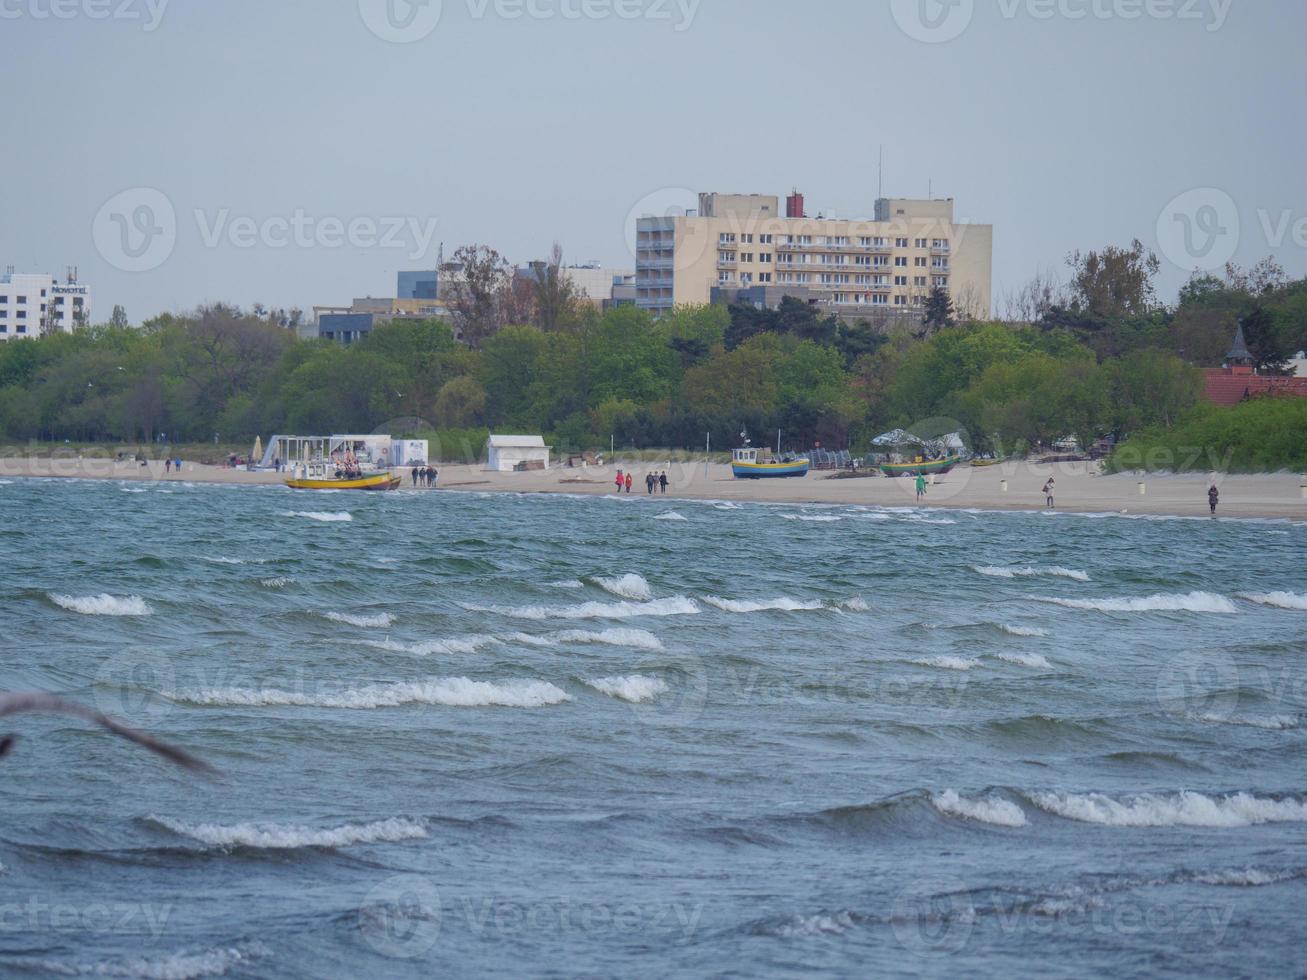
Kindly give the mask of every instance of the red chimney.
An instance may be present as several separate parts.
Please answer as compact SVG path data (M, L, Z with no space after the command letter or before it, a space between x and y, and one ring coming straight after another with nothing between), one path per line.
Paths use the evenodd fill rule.
M786 218L806 218L804 196L795 189L793 193L787 198L787 205Z

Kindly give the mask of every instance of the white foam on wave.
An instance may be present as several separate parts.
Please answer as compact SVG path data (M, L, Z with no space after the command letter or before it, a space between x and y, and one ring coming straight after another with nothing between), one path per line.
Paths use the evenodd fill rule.
M405 682L320 693L305 693L271 689L215 688L169 694L171 700L202 705L251 707L282 706L335 708L351 710L364 710L422 704L456 707L491 707L538 708L572 701L569 695L551 683L532 680L512 680L501 682L473 681L463 676L419 682Z
M1030 800L1041 808L1056 815L1081 822L1122 827L1168 827L1179 826L1231 828L1275 822L1307 822L1307 804L1289 799L1279 800L1259 798L1245 792L1223 797L1210 797L1190 790L1170 795L1146 794L1119 800L1097 793L1078 795L1046 792L1031 794Z
M1197 717L1200 722L1211 724L1225 724L1257 728L1272 731L1278 731L1292 729L1298 727L1300 721L1297 717L1285 715L1256 716L1240 715L1232 715L1226 716L1214 714L1207 714Z
M869 611L870 607L866 600L859 596L855 596L841 603L841 607L849 611L862 612Z
M242 559L225 556L205 556L204 560L211 563L229 565L244 565L246 562Z
M151 820L176 834L216 847L245 847L265 849L294 849L307 847L336 848L359 844L402 841L427 838L428 832L423 824L408 819L394 818L361 825L348 825L324 829L298 825L243 823L232 825L208 824L192 824L153 815Z
M574 579L548 583L549 587L570 590L578 590L584 588L584 582Z
M521 619L539 620L560 619L622 619L644 617L659 617L697 614L701 611L693 599L680 596L639 603L627 601L612 603L590 602L572 606L483 607L463 603L463 608L475 612L491 613Z
M288 511L281 514L286 517L298 517L326 523L343 522L352 522L353 518L349 512Z
M266 588L275 589L285 588L296 580L292 577L280 576L272 578L264 579L260 580L260 585Z
M833 515L825 515L793 514L783 513L778 516L785 520L816 523L834 523L842 521L844 517Z
M46 975L127 978L131 980L192 980L224 976L234 968L250 965L254 960L270 955L268 948L260 943L247 943L226 947L174 953L153 957L141 956L112 961L84 962L53 960L16 960L22 967Z
M586 680L587 685L606 695L632 703L642 703L650 701L669 691L668 685L660 679L641 675L633 675L622 677L610 677Z
M604 590L619 597L640 601L647 601L653 598L652 590L649 583L643 576L633 573L629 573L618 577L597 577L592 580Z
M733 600L712 596L703 596L704 602L721 610L733 613L751 613L765 611L810 611L824 609L824 604L819 600L802 601L788 597L781 597L769 600L754 601L748 600Z
M48 597L56 604L65 609L84 615L96 615L122 617L135 616L147 616L153 613L152 607L140 596L132 596L118 597L107 594L80 597L54 593L49 593Z
M935 808L946 815L957 816L998 826L1016 828L1026 826L1028 822L1024 811L1017 805L1009 801L996 798L974 800L961 797L955 790L947 790L930 798Z
M1241 593L1239 597L1253 603L1283 609L1302 611L1307 611L1307 594L1300 594L1282 591L1267 593Z
M332 611L324 614L325 618L335 622L360 628L387 628L395 623L395 617L389 613L382 613L371 615L341 613Z
M742 505L731 502L720 502L713 505L715 510L724 511L738 510L743 509Z
M1235 605L1225 596L1207 592L1194 592L1187 594L1160 594L1149 597L1133 598L1113 598L1093 600L1083 600L1056 598L1038 598L1039 601L1074 609L1104 612L1132 612L1179 611L1201 613L1230 614L1238 612Z
M937 656L933 657L913 660L912 663L921 666L958 671L969 671L983 666L979 660L952 656Z
M1044 656L1037 654L1029 654L1009 651L995 655L997 659L1021 666L1037 669L1051 669L1052 665Z
M1258 887L1275 884L1299 877L1297 873L1284 871L1270 872L1252 868L1200 873L1191 876L1190 880L1197 883L1225 887Z
M388 638L384 640L364 640L364 645L385 651L421 657L441 655L465 655L474 653L483 647L500 644L502 639L491 635L482 634L456 638L417 641L409 643L399 642Z
M674 511L670 511L656 515L651 519L662 521L685 521L688 519L679 513Z
M555 647L567 644L583 644L606 645L654 651L664 650L662 642L653 634L645 630L626 628L615 628L601 631L571 630L541 635L518 633L505 638L507 642L517 642L536 647Z
M1065 578L1083 582L1090 582L1090 576L1083 571L1056 566L1046 568L1030 567L984 566L972 566L974 571L984 576L1009 579L1021 577L1052 577Z
M1046 637L1049 635L1047 631L1036 627L1026 627L1003 624L998 624L1001 631L1013 636L1024 637Z

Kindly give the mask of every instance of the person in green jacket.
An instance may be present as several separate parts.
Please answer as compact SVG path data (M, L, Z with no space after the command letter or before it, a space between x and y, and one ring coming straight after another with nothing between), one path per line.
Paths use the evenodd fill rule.
M926 494L926 480L924 474L919 473L916 479L916 485L915 483L917 501L920 502Z

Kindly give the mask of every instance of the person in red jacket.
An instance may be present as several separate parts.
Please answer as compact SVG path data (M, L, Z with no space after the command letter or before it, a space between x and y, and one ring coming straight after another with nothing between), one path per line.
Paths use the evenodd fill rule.
M625 477L625 488L628 495L631 493L633 482L633 475L628 472Z
M617 491L620 495L622 491L624 484L623 472L619 469L617 472L615 480Z

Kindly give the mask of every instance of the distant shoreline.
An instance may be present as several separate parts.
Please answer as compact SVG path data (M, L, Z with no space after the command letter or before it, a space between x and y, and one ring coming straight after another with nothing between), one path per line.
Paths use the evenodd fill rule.
M631 497L649 499L644 482L646 472L668 472L669 493L653 495L661 503L679 500L918 507L910 478L825 479L826 473L812 473L805 479L745 481L732 479L728 464L675 463L653 464L640 461L579 470L560 469L531 473L491 473L474 464L440 464L440 489L470 492L615 496L613 479L618 466L630 466L635 476ZM1057 481L1057 510L1072 513L1208 517L1209 474L1140 475L1136 474L1099 475L1092 463L1042 464L1011 462L985 468L959 467L930 486L920 506L931 509L969 509L1011 512L1044 510L1041 488L1050 475ZM0 457L0 479L84 479L133 482L201 483L231 485L281 485L284 475L185 463L180 475L166 472L162 462L140 463L99 458L67 459ZM1307 501L1301 489L1306 480L1295 473L1217 476L1221 497L1218 517L1269 518L1307 521Z

